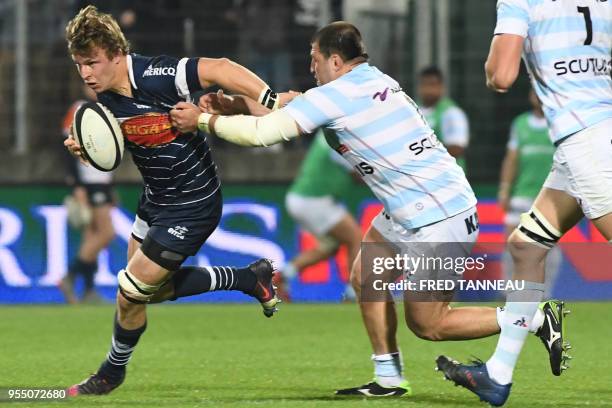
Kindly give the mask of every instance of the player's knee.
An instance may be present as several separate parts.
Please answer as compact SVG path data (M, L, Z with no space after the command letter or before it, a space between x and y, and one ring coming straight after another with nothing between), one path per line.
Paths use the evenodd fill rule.
M524 251L534 247L538 247L547 250L555 246L562 235L545 217L545 216L534 207L529 212L521 214L519 224L510 237L508 241L511 253L515 252L518 256Z
M122 269L118 275L118 279L120 298L134 304L144 304L149 303L155 294L163 284L163 281L159 284L147 284L141 281L126 269Z

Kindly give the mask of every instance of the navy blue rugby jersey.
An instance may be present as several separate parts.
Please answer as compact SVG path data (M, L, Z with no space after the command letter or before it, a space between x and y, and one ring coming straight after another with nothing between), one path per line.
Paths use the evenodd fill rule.
M131 98L109 91L98 94L98 100L110 110L120 122L127 148L131 153L144 181L144 194L151 204L168 207L186 205L201 202L212 197L221 186L216 173L216 167L204 134L200 132L193 134L181 134L171 126L169 111L178 101L190 101L190 94L201 89L197 72L198 58L186 58L178 59L166 56L148 57L130 53L127 57L127 62L133 98Z

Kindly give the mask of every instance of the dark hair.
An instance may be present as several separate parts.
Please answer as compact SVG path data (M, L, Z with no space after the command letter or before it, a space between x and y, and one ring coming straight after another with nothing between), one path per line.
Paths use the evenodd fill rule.
M436 66L430 66L425 68L420 71L419 76L420 78L427 77L436 77L440 82L444 82L444 75L442 71Z
M369 58L362 40L361 32L353 25L347 22L341 21L336 21L318 30L312 38L311 43L317 43L320 51L327 59L333 54L337 54L341 57L343 61L348 61L360 57L366 60Z

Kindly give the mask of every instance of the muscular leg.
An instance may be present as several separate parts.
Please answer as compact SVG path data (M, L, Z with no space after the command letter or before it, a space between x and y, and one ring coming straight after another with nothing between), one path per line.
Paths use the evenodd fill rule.
M534 206L553 227L563 235L577 223L584 216L576 200L565 192L548 188L543 188L534 202ZM508 243L512 255L514 266L514 270L513 279L522 279L535 282L544 282L544 260L549 250L531 243L527 243L519 234L516 229L509 238Z
M362 317L374 354L378 355L398 352L398 348L396 339L397 325L397 317L394 302L372 301L364 301L361 299L362 285L362 281L365 277L361 267L361 251L359 251L352 268L351 275L351 282L359 300L359 305ZM363 238L363 242L386 243L386 241L378 231L371 226Z
M373 301L366 299L362 291L364 282L370 281L370 271L362 271L362 254L360 250L353 264L351 272L351 283L355 291L363 320L373 351L374 372L377 385L385 388L384 392L389 392L388 388L400 395L411 392L410 387L403 377L403 365L396 338L397 326L397 316L393 300L387 301ZM385 239L375 228L370 227L363 239L364 243L372 242L385 243ZM346 394L353 395L363 393L361 387L337 390L337 394ZM380 249L384 252L381 256L388 256L391 252L384 246L377 246L376 250Z
M545 259L548 249L542 245L537 245L527 240L525 235L516 229L509 239L509 247L514 263L513 279L526 281L525 290L508 292L501 332L495 352L486 364L490 377L500 384L509 384L512 380L513 371L528 333L528 327L514 324L517 320L532 321L537 311L538 304L543 298L545 271ZM541 214L539 221L544 223L547 230L553 229L552 233L561 236L571 228L582 218L583 214L574 198L562 191L543 187L534 204L534 208ZM548 235L544 231L543 236ZM532 228L537 231L537 227Z
M127 270L140 281L151 286L159 285L166 281L170 276L171 272L158 265L147 257L140 249L136 249L128 263ZM126 299L122 294L118 292L117 299L117 318L118 322L124 329L131 330L141 327L146 323L146 304L136 304Z
M117 307L111 346L106 358L96 373L81 383L68 388L68 394L72 396L87 394L107 394L120 385L125 377L126 367L137 344L140 337L146 329L146 311L147 293L154 293L159 285L167 280L171 274L168 270L149 259L141 250L137 241L132 237L128 244L128 256L129 260L126 269L119 273L119 290L117 294Z
M495 308L487 307L463 307L451 308L448 302L417 302L405 301L404 306L406 323L411 331L420 338L432 341L461 340L476 339L490 336L499 333L500 329L497 320L497 313Z

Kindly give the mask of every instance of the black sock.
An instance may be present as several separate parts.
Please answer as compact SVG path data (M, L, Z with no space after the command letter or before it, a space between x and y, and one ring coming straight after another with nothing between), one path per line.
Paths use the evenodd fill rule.
M247 293L251 292L256 284L256 278L253 272L249 268L221 267L214 266L210 267L182 267L175 273L172 279L174 286L174 297L177 298L195 295L211 291L226 290L238 290Z
M112 381L118 381L124 376L126 366L128 363L132 353L142 334L146 329L146 323L141 327L136 329L130 330L125 329L120 326L115 314L114 330L111 347L106 359L99 368L98 372Z
M85 289L86 291L90 290L94 288L94 276L97 269L97 262L87 262L83 261L79 258L76 258L70 267L70 271L69 272L72 277L79 275L83 276Z

